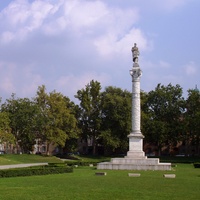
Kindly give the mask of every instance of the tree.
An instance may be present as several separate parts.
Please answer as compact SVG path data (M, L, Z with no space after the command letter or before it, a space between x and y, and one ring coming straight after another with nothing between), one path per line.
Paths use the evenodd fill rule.
M39 110L37 106L34 102L27 98L16 98L14 94L12 94L11 98L6 100L6 101L2 106L2 111L6 112L9 114L10 126L12 134L14 135L18 143L19 143L21 147L23 152L27 152L32 151L32 148L35 143L37 128L37 123L39 119Z
M160 152L163 145L167 145L171 146L180 140L183 129L183 120L184 104L184 100L182 96L182 89L179 85L173 86L169 84L165 86L158 84L154 91L150 91L148 94L148 98L146 104L146 123L143 127L145 136L147 141L152 141L156 142Z
M80 103L80 126L82 130L82 138L86 140L87 142L89 138L92 142L93 150L93 155L96 154L97 139L99 139L101 122L101 86L99 82L93 80L88 84L87 84L85 88L77 91L77 95L74 96L78 99L79 99Z
M13 134L11 132L10 123L9 114L5 112L0 112L0 144L6 144L6 148L9 144L14 144L15 142L15 138Z
M38 87L37 95L35 101L36 99L36 102L39 107L42 114L42 120L41 127L39 131L40 132L40 136L43 140L47 142L47 154L49 154L49 146L51 143L57 145L61 147L65 147L65 142L71 138L76 138L77 136L77 122L72 109L72 104L69 99L61 94L55 91L48 93L47 95L45 85Z
M188 90L188 97L186 101L186 109L184 121L186 123L184 123L186 128L185 133L183 139L185 141L186 145L186 147L190 144L190 142L197 148L197 152L200 152L199 146L200 142L200 131L199 133L200 127L200 93L198 89L196 89L190 90L192 89ZM186 148L186 155L188 153Z
M128 141L127 136L130 134L131 130L131 93L126 90L122 90L122 89L110 86L106 88L104 92L102 94L102 119L101 136L103 141L104 149L105 151L116 152L114 151L119 150L119 152L123 152L127 149L128 145Z

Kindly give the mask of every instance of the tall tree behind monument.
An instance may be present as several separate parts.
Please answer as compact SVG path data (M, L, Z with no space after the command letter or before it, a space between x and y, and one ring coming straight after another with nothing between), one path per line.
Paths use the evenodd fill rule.
M97 140L100 134L101 118L101 95L100 90L101 92L101 86L99 82L92 80L89 84L88 83L84 89L78 90L77 95L75 95L76 98L80 100L80 124L82 131L82 138L86 140L86 142L89 138L92 142L93 150L93 155L97 154L96 153Z

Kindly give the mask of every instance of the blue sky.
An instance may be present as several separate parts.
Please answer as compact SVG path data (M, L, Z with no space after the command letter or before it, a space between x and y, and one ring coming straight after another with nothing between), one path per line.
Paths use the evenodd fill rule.
M34 97L36 93L38 86L45 85L48 92L55 90L64 94L73 100L77 90L81 89L92 80L96 80L100 82L103 88L107 86L114 86L131 91L131 78L128 71L132 68L131 49L134 43L137 43L140 53L139 63L143 73L141 80L141 89L147 92L154 90L158 83L166 85L172 83L173 85L180 84L184 91L184 95L187 96L187 90L194 88L196 84L200 89L200 27L199 23L200 19L200 0L194 0L83 0L8 0L0 2L0 95L3 99L10 98L12 93L16 93L17 97Z

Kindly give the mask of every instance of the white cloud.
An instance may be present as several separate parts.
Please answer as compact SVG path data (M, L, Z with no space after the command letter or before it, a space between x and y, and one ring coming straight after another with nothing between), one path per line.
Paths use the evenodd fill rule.
M88 53L86 54L90 55L89 51L97 51L99 55L106 59L109 58L111 60L121 55L121 59L129 54L131 47L135 41L142 51L151 48L151 44L147 39L144 33L141 29L133 27L139 18L139 11L136 7L128 8L124 10L116 7L110 7L101 1L74 0L44 1L38 0L31 3L27 0L15 0L0 14L0 20L5 19L0 41L4 43L9 43L11 48L13 42L17 42L22 48L16 53L27 54L27 50L28 48L29 56L22 58L25 60L35 56L39 51L41 54L40 58L46 58L46 55L41 55L50 52L53 54L54 49L59 49L54 55L61 51L68 51L69 47L73 53L79 44L77 52L78 54L80 49L87 49ZM37 52L30 50L32 46ZM50 48L46 49L46 43Z
M177 9L182 7L191 2L191 0L163 0L165 1L159 0L148 0L148 2L144 1L139 1L139 3L145 2L143 3L145 7L153 8L150 10L153 10L155 13L155 10L158 10L164 12L162 11L168 12L175 11Z
M13 33L9 31L6 31L1 34L1 38L0 41L3 43L7 43L11 42L14 38L15 37L14 33Z
M66 1L60 1L56 4L53 4L54 8L51 10L53 10L48 17L47 23L44 24L44 28L45 33L49 35L53 34L59 34L60 31L62 31L66 30L72 32L76 35L89 34L93 34L93 28L99 25L99 24L102 19L107 14L108 10L104 3L100 1L93 1L73 0L70 0Z
M131 32L126 33L122 38L118 39L117 35L113 33L109 33L101 37L96 39L94 43L97 48L99 52L102 56L109 56L116 55L116 53L121 54L128 54L126 53L130 51L130 46L133 42L138 44L140 50L147 50L149 46L148 42L141 30L139 29L132 28L130 31Z
M139 11L135 8L123 10L116 8L110 8L104 3L100 1L72 0L65 1L61 0L56 2L52 1L42 1L40 0L29 3L28 0L17 0L12 2L9 6L0 13L0 19L4 20L1 41L4 42L9 42L13 40L23 40L33 32L39 30L43 30L45 34L52 35L59 34L65 31L70 32L76 37L89 37L95 41L95 44L101 53L102 51L99 43L103 42L108 50L104 50L105 52L109 52L108 46L114 42L116 50L117 51L126 44L122 42L129 42L130 38L133 40L139 40L143 46L145 38L141 30L133 28L133 25L139 20Z
M15 90L14 85L11 79L9 78L11 77L3 77L1 80L1 88L0 86L1 91L3 91L5 93L10 94L14 92Z
M125 66L129 71L129 59L131 63L131 48L136 41L141 51L145 51L151 48L151 44L147 38L143 30L135 26L140 17L139 9L134 6L130 8L123 8L110 5L103 1L73 0L60 0L56 1L52 0L37 0L33 1L23 0L13 0L6 9L0 12L0 51L3 55L0 59L5 60L7 66L11 63L15 63L14 68L8 73L8 68L5 69L5 75L1 74L0 77L6 75L6 79L0 79L0 84L4 80L4 84L0 89L10 94L13 92L20 96L34 95L37 88L40 84L45 84L48 90L62 91L67 96L76 94L77 90L83 88L93 79L99 81L103 87L109 84L113 84L115 78L119 81L122 70Z
M33 97L36 93L36 91L38 87L39 86L43 84L43 82L42 78L38 73L37 75L34 71L34 66L27 66L26 68L22 69L21 75L22 73L23 75L21 83L19 83L21 86L21 90L20 92L24 97L31 96ZM26 83L25 85L23 84Z
M100 74L88 72L80 75L76 75L72 74L65 76L61 76L55 83L56 88L58 88L58 90L63 92L64 94L68 96L69 95L72 99L78 90L85 88L86 85L90 83L91 80L97 81L101 83L102 88L103 88L109 84L110 79L109 75L102 73Z
M42 80L40 76L40 75L34 73L32 66L23 67L19 68L16 64L8 62L1 62L0 65L1 74L0 77L0 93L4 93L8 95L10 95L13 93L19 94L23 96L24 97L31 96L35 94L36 90L39 85L42 85Z
M166 69L171 67L171 66L168 62L161 60L159 62L159 66L162 68L166 68Z
M185 69L185 71L186 75L191 76L197 73L197 68L196 64L192 61L184 67Z
M1 72L0 77L0 91L5 93L9 93L10 94L14 92L16 88L14 82L13 83L14 71L16 70L16 66L12 63L4 62L0 62L0 68Z
M29 3L28 0L17 0L11 2L8 7L3 10L0 14L0 19L2 23L2 27L4 27L1 35L2 37L1 41L4 42L8 42L15 39L18 40L24 40L28 34L29 34L33 31L36 30L41 27L45 18L46 18L53 7L50 3L41 1L40 0ZM10 35L13 37L8 37Z
M162 60L161 60L157 62L153 62L149 60L145 60L145 59L143 56L141 59L141 67L142 65L145 69L150 70L155 70L155 69L159 70L163 69L161 70L166 70L170 68L171 68L171 64L169 62Z
M107 16L108 11L105 5L105 4L100 1L81 1L75 0L77 1L69 1L65 3L65 16L68 21L69 21L71 26L75 28L79 29L83 27L89 27L96 26L96 22L97 24L106 14Z
M157 0L162 8L167 10L171 11L178 8L183 6L189 2L189 0L170 0L162 1L162 2L158 0Z

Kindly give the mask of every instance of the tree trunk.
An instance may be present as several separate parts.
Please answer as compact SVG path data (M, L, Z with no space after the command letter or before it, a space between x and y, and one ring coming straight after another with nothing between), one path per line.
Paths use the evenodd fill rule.
M162 147L158 141L158 154L159 158L161 155L161 151Z
M48 142L46 142L46 155L47 155L51 154L49 153L49 149L50 143Z
M93 136L93 143L92 141L93 147L93 155L96 155L96 138L97 137Z

